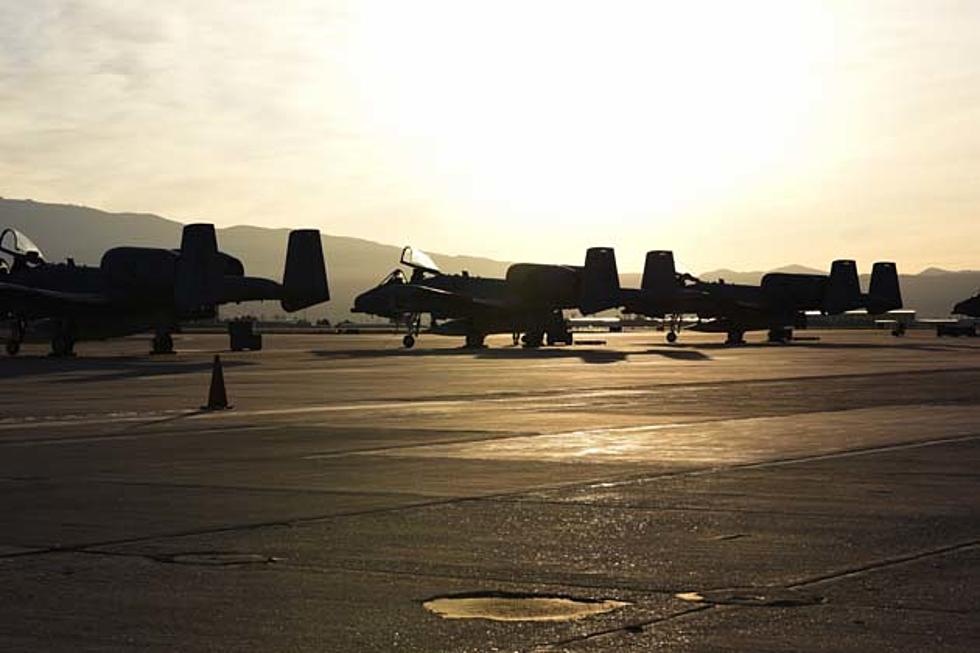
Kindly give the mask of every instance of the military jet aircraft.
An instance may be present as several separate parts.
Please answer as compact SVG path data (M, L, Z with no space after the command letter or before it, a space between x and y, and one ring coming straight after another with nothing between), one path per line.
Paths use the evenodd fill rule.
M591 248L587 253L583 276L582 312L587 314L614 307L622 307L625 312L670 319L667 342L676 342L683 315L696 314L700 320L690 330L727 333L727 344L742 344L746 330L767 330L770 342L784 342L792 338L792 328L805 326L805 313L812 310L832 315L863 308L874 315L903 307L894 263L882 262L874 264L869 293L861 294L855 261L841 260L833 262L830 275L771 273L765 275L758 286L717 282L705 282L689 274L676 273L672 251L651 251L647 255L640 289L620 289L614 251L609 248Z
M957 303L954 307L952 312L953 314L964 315L975 318L980 316L980 291L978 291L977 295Z
M289 313L330 299L320 236L317 230L297 230L290 233L283 282L246 276L240 259L218 251L214 226L209 224L185 225L179 250L139 247L116 247L105 252L98 267L78 265L71 259L59 264L47 262L37 246L16 229L5 229L0 236L0 254L7 258L0 266L0 318L10 322L10 334L6 342L7 354L16 355L29 331L49 336L53 355L71 355L76 341L121 336L155 329L153 353L173 352L172 333L181 321L214 317L219 304L252 300L277 299Z
M422 314L429 314L433 323L429 332L440 335L465 336L466 347L483 347L485 336L496 333L513 334L515 343L520 339L526 347L538 347L544 344L572 344L572 339L561 309L577 307L580 290L581 267L522 263L510 266L504 279L471 276L464 271L460 274L444 274L426 253L411 247L404 247L399 263L413 271L408 279L400 267L388 274L380 284L356 297L352 311L388 318L407 325L408 331L402 341L406 348L413 347L420 332Z

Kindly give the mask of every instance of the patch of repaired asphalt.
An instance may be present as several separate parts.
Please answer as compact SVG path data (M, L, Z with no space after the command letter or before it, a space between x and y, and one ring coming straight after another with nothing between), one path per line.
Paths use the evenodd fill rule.
M497 621L530 621L543 622L570 621L610 612L629 605L627 601L582 599L560 596L529 595L502 593L480 593L439 597L422 602L425 609L445 619L483 619Z

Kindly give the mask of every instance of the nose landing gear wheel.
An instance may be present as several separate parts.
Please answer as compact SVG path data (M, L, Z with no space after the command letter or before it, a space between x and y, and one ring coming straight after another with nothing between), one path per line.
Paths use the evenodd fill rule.
M410 349L414 346L415 342L415 337L410 334L403 337L403 345L405 349Z
M677 338L678 337L676 332L672 331L671 331L666 334L666 339L668 343L672 343L676 342Z

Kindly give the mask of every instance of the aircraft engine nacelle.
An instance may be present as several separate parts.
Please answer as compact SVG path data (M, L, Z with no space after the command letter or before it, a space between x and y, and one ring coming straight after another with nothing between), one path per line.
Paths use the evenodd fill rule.
M100 268L107 284L115 292L128 296L140 296L149 299L158 299L160 295L172 296L175 280L176 262L179 256L171 250L152 248L128 247L118 247L108 250L102 257Z
M823 308L824 300L827 292L828 278L820 275L780 273L768 273L762 277L761 286L768 296L780 304L794 310L819 310Z
M506 280L521 303L544 304L553 307L561 307L572 308L578 306L581 294L581 286L582 268L572 266L520 263L509 266L506 275Z
M221 261L221 268L222 266L224 276L231 276L242 277L245 275L244 264L237 258L228 254L218 251L217 255Z

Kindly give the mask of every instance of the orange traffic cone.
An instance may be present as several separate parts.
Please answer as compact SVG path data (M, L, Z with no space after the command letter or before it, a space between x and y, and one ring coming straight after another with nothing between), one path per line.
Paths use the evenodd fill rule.
M204 410L224 410L232 408L228 402L223 375L223 370L219 355L215 355L213 363L212 374L208 398L207 405L200 407Z

